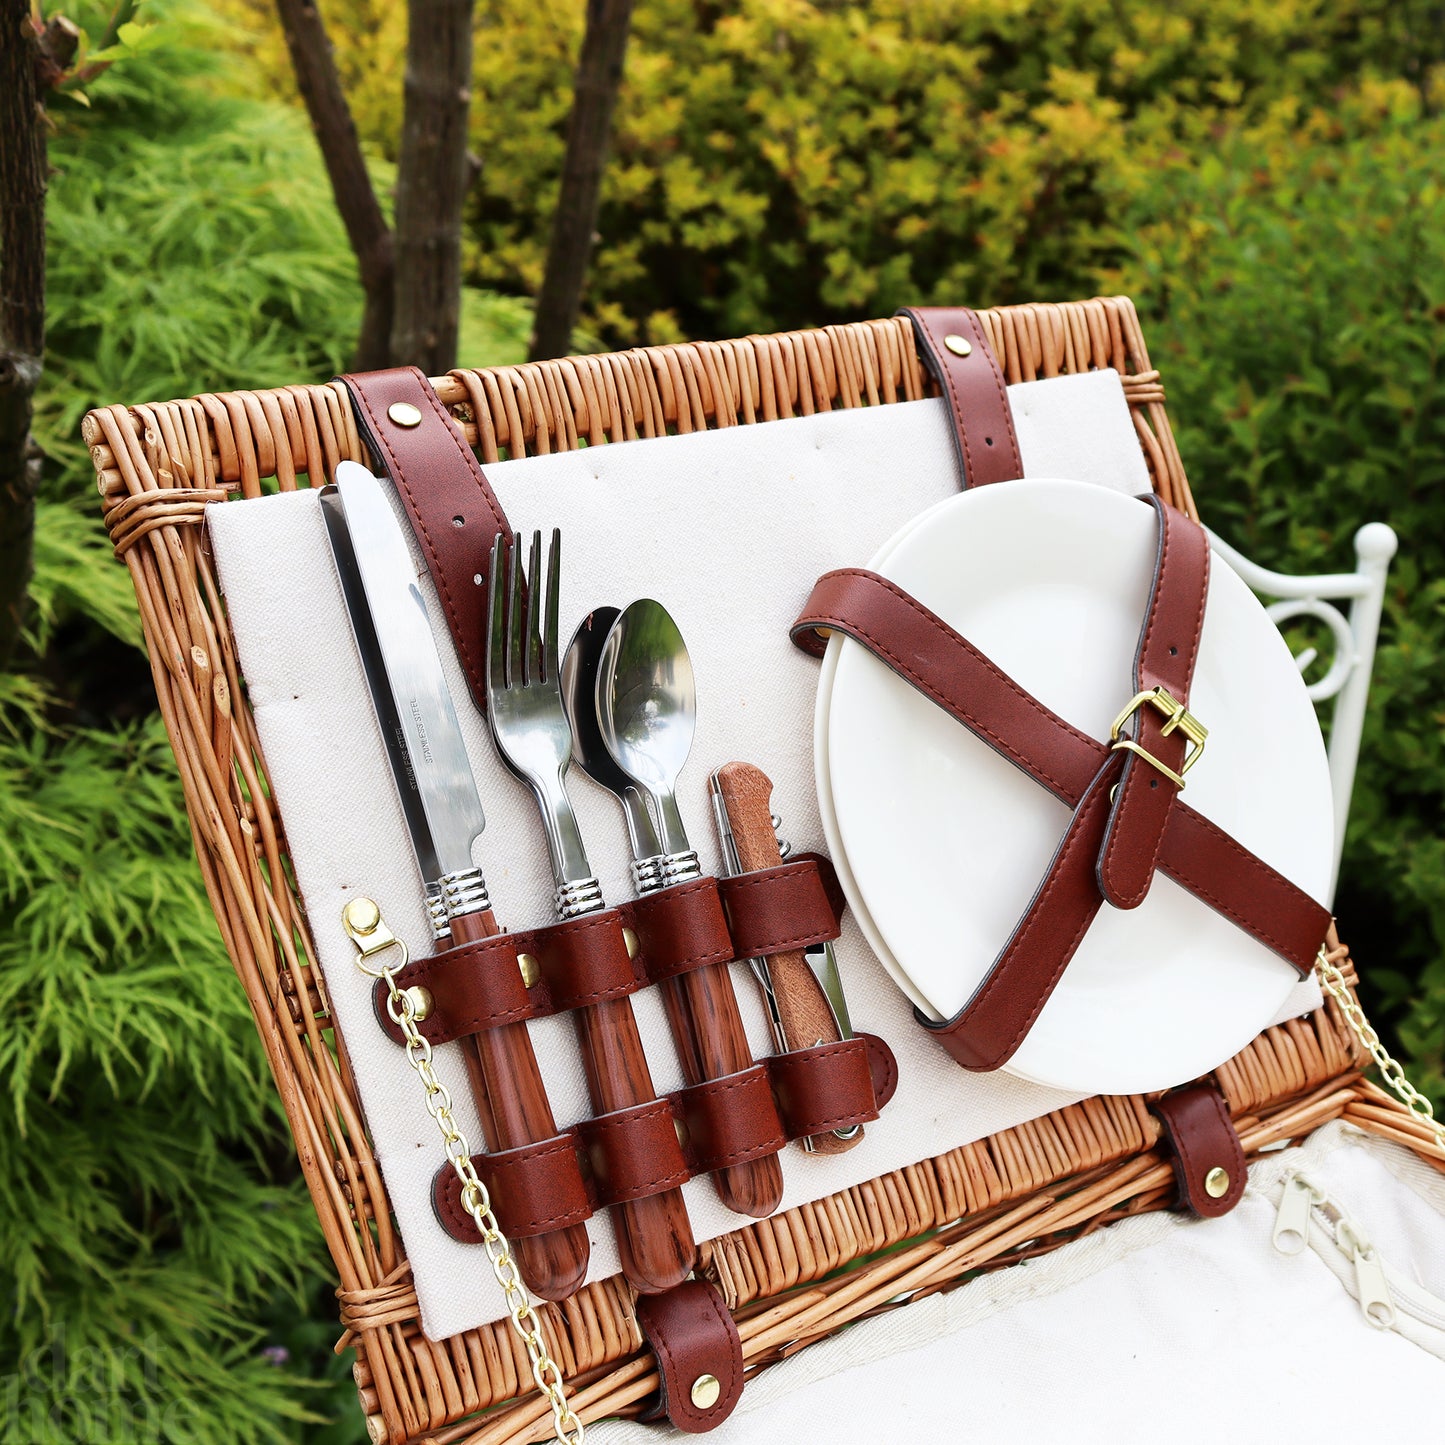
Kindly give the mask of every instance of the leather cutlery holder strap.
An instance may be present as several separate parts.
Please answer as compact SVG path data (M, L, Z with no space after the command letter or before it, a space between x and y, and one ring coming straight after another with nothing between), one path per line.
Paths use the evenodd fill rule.
M881 1039L861 1033L856 1038L774 1056L730 1076L678 1090L648 1103L580 1122L553 1139L473 1158L505 1234L521 1239L580 1222L602 1207L658 1194L711 1171L777 1153L793 1140L873 1121L891 1097L898 1079L892 1053ZM462 1206L460 1179L444 1164L434 1177L433 1200L439 1221L454 1239L480 1244L480 1234Z
M413 961L397 974L398 986L424 988L431 997L419 1030L434 1046L493 1028L627 996L651 985L705 966L744 957L763 956L838 937L843 904L833 870L826 860L808 854L763 872L722 880L707 877L678 885L602 912L532 930L498 934ZM394 1042L402 1043L402 1033L386 1011L387 988L378 981L373 997L379 1022Z
M398 490L434 583L476 706L485 715L485 582L493 540L498 533L512 530L466 439L424 374L413 366L343 376L362 435Z

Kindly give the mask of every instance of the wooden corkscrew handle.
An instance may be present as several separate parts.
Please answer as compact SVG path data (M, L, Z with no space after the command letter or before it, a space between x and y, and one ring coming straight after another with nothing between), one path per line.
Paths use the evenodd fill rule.
M751 873L774 867L784 861L772 818L773 783L759 768L748 763L731 762L718 769L716 775L742 871ZM783 1029L790 1051L839 1040L840 1032L827 998L801 950L793 949L771 955L767 961ZM841 1153L856 1146L864 1137L861 1127L844 1139L829 1131L812 1137L813 1152L824 1154Z

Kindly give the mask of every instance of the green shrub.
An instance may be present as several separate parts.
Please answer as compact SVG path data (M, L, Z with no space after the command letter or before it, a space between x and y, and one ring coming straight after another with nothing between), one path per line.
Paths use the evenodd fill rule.
M1352 533L1367 520L1386 519L1400 532L1401 551L1392 573L1337 905L1342 935L1358 946L1368 1002L1383 1002L1423 1086L1445 1099L1445 709L1439 697L1445 666L1445 198L1437 162L1445 141L1445 117L1422 115L1417 94L1398 86L1376 86L1300 127L1269 126L1229 137L1206 154L1159 166L1132 212L1134 258L1110 281L1134 293L1143 312L1153 360L1165 377L1181 450L1207 519L1253 558L1289 571L1349 570Z
M335 1328L330 1266L243 994L226 959L196 868L173 761L154 706L127 569L112 560L77 423L87 406L326 375L345 360L359 310L353 265L303 118L287 107L220 98L208 40L169 22L160 48L111 72L92 88L93 111L58 103L50 204L50 348L36 431L50 458L38 522L29 653L0 682L0 1065L8 1103L0 1115L0 1182L5 1310L0 1316L0 1443L131 1439L253 1442L296 1438L306 1424L346 1413L345 1439L363 1434L345 1363L328 1355ZM304 1315L330 1316L329 1339L318 1338Z

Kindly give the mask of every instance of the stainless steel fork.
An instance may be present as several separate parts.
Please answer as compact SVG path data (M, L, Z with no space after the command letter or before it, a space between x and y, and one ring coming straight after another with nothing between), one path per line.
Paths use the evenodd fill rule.
M549 547L544 598L541 561L542 533L532 533L529 566L525 578L520 561L521 537L514 538L510 547L503 533L496 537L492 551L489 593L489 643L485 664L488 718L495 745L509 768L532 787L541 814L556 888L554 900L559 917L566 919L603 908L601 888L592 873L564 781L572 756L571 731L563 707L559 678L560 531L554 529Z
M489 584L489 639L485 667L489 722L497 750L511 770L531 787L541 812L554 874L556 911L564 920L604 908L602 892L591 872L564 782L572 751L571 734L562 703L559 679L558 610L560 591L560 533L553 530L545 588L542 582L540 531L532 535L528 576L524 580L519 555L521 539L498 536L493 546ZM603 998L573 1011L594 1115L601 1116L652 1103L655 1093L630 998ZM683 1197L676 1187L652 1195L619 1201L611 1207L623 1273L639 1294L669 1290L688 1276L696 1261L696 1249Z

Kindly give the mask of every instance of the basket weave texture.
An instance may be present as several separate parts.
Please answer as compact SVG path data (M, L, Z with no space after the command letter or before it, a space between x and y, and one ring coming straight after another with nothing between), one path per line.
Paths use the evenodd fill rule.
M303 909L291 883L283 821L276 810L202 527L207 504L331 481L339 460L369 462L340 382L93 410L84 420L108 531L135 584L157 694L181 775L200 868L228 952L247 993L337 1273L343 1348L356 1349L355 1375L373 1441L499 1445L550 1437L550 1410L532 1386L525 1352L505 1320L436 1344L423 1337L408 1265L364 1126L344 1041L335 1034ZM1173 1177L1144 1097L1097 1097L701 1245L698 1271L718 1285L736 1315L749 1368L771 1363L848 1323L1049 1249L1118 1218L1171 1205ZM479 371L456 371L432 383L483 462L632 439L922 398L928 391L907 320L895 318L780 335L652 348ZM1310 1016L1268 1030L1216 1073L1249 1155L1341 1116L1423 1151L1429 1133L1359 1073L1363 1056L1338 1008L1330 1002ZM1118 371L1156 491L1175 506L1197 515L1132 302L1113 298L980 312L1008 383L1111 367ZM633 1317L631 1292L619 1278L590 1284L565 1304L542 1307L549 1340L583 1420L634 1412L658 1383Z

